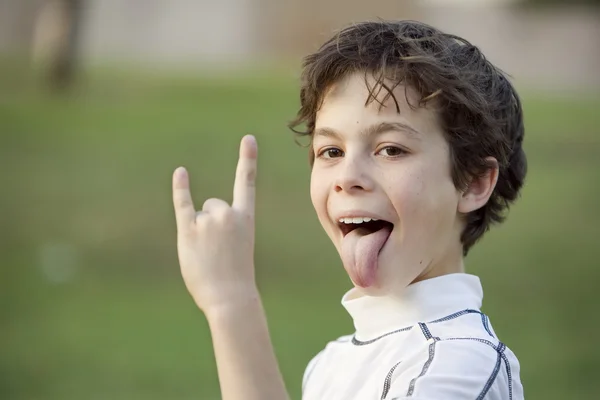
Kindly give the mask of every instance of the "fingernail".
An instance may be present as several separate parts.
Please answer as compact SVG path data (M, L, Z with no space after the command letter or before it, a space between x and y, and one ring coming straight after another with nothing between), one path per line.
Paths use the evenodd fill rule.
M246 137L248 139L250 139L253 144L254 145L258 144L257 143L256 137L255 136L251 134L247 134Z
M185 178L187 175L187 169L186 171L185 167L178 167L175 172L177 178Z
M254 160L257 156L258 149L258 145L256 139L254 135L248 134L249 135L245 135L244 140L247 144L240 149L240 157L242 154L246 157L253 158Z

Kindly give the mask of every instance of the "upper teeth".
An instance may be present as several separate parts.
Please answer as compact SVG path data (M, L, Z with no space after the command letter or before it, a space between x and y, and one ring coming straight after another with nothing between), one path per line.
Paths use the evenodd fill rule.
M352 224L357 224L365 222L373 221L377 221L378 220L374 218L364 217L355 217L351 218L340 218L339 221L341 223Z

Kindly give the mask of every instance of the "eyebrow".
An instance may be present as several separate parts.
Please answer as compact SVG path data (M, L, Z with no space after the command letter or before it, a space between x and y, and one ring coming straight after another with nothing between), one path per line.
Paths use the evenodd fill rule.
M360 132L360 136L365 137L370 137L375 136L392 131L398 131L407 133L410 137L420 138L421 134L414 128L407 124L399 122L382 122L382 123L371 125ZM315 130L313 137L320 136L339 139L341 135L335 130L331 128L323 127Z

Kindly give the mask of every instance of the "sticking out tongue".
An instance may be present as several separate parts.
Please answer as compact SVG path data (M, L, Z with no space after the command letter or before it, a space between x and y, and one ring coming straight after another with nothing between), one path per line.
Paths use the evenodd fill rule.
M387 240L391 232L391 228L387 226L372 232L363 227L355 229L347 234L342 241L342 247L341 256L343 264L352 281L359 287L369 287L375 283L376 272L378 263L378 256L380 251Z

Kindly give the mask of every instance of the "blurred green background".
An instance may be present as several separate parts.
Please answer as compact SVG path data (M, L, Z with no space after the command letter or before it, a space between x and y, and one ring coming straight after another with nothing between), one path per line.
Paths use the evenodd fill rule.
M9 399L103 399L218 398L218 387L209 333L203 316L194 306L181 281L176 260L174 226L169 179L174 168L182 163L190 169L196 201L215 196L230 200L239 137L248 132L256 134L260 148L257 211L257 270L277 352L288 386L298 399L301 377L305 364L329 340L352 331L351 322L338 302L350 284L333 249L314 216L308 196L309 174L306 150L296 145L285 125L297 109L297 82L291 72L237 74L234 79L196 79L104 73L91 74L73 94L59 97L16 80L19 70L4 71L2 81L0 169L2 176L2 296L0 356L0 396ZM597 335L598 236L600 183L600 145L597 121L600 98L553 99L529 93L524 98L527 121L526 149L531 166L524 194L503 226L493 229L467 259L469 271L481 276L486 293L484 306L501 338L517 353L522 364L522 377L529 399L592 399L600 387L596 376L600 354L592 339Z
M193 193L199 207L206 197L220 197L230 201L239 140L245 133L254 133L259 143L256 267L275 347L292 398L299 399L302 374L307 362L331 339L352 332L352 323L339 301L351 284L310 205L308 151L296 144L286 125L298 109L298 58L291 67L229 69L222 72L160 71L144 68L81 68L74 86L62 91L49 90L43 68L32 68L17 56L0 58L0 252L0 399L219 399L219 390L210 336L203 314L196 309L180 278L175 247L175 229L171 200L171 173L179 164L189 167ZM600 332L598 313L600 194L600 92L594 90L548 91L522 86L526 122L525 148L529 161L529 172L522 199L512 208L507 222L488 233L467 258L468 271L481 277L485 291L484 307L501 339L519 356L526 399L598 399L600 351L594 342Z

